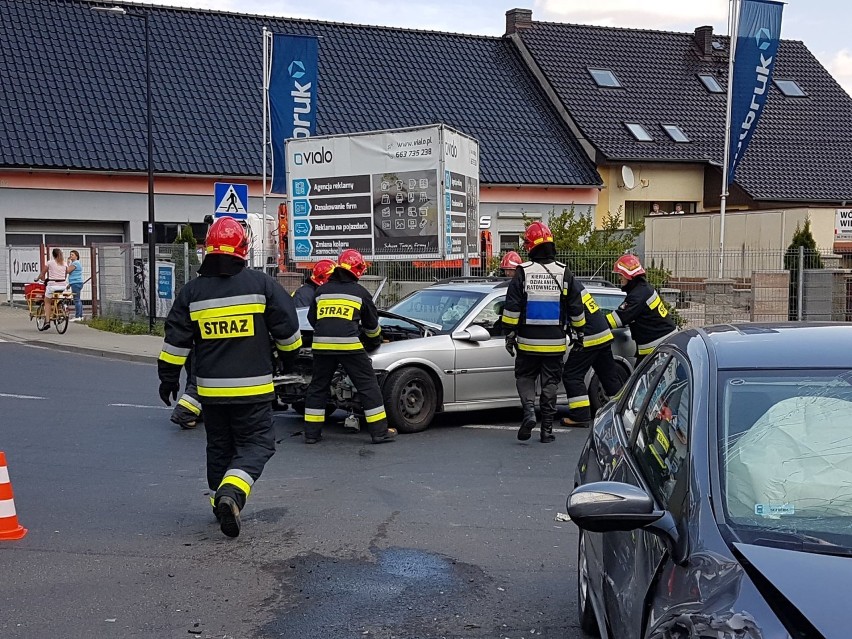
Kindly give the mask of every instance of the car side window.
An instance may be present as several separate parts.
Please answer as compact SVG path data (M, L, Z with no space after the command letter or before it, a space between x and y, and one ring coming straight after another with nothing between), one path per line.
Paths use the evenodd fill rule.
M504 297L487 303L471 322L471 326L475 325L484 327L488 330L492 337L500 336L502 331L501 317L505 301Z
M632 433L634 426L638 419L644 401L647 395L649 389L653 384L658 374L665 365L668 359L668 354L662 353L658 353L652 356L652 360L641 375L639 376L630 392L621 414L623 426L627 434L629 439Z
M687 483L688 442L690 426L691 389L688 367L677 357L672 357L665 366L663 373L654 389L637 426L638 430L633 449L634 458L648 484L663 507L677 511L682 503Z

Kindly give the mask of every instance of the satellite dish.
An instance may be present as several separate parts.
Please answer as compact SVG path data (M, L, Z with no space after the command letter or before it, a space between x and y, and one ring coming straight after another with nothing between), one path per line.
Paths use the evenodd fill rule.
M622 180L625 189L632 190L635 186L635 179L633 171L629 166L623 165L621 170Z

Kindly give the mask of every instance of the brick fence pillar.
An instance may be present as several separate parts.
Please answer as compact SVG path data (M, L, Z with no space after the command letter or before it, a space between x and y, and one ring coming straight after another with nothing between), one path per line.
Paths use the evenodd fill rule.
M733 314L734 295L733 291L734 287L734 280L730 279L708 279L705 283L705 325L722 324L730 322Z

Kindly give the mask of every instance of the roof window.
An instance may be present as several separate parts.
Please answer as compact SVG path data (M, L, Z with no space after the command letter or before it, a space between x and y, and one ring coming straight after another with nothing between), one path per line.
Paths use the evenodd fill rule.
M710 74L698 74L698 77L707 90L711 93L723 93L724 91L722 87L714 75Z
M802 89L795 80L781 79L776 79L775 83L778 89L787 97L805 97L806 93Z
M711 47L716 51L720 51L724 50L724 46L722 42L718 41L713 41Z
M661 124L662 127L671 138L674 141L680 143L685 143L690 142L689 138L685 134L679 126L672 124Z
M645 142L654 140L648 132L643 125L636 123L625 123L626 127L636 140Z
M612 71L605 69L600 69L588 68L589 72L598 86L600 87L615 88L621 88L621 84Z

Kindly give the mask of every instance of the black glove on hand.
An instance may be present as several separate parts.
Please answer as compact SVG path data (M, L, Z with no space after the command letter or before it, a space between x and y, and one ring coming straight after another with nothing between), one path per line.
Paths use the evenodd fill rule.
M575 349L579 350L583 348L584 344L584 334L580 331L574 331L572 335L572 340Z
M159 388L159 396L166 406L171 406L170 397L177 402L178 394L180 387L179 383L167 382L161 382Z
M278 369L281 374L287 374L291 373L295 370L296 366L296 357L283 357L279 356L278 360Z
M515 357L517 347L516 344L515 333L511 333L506 336L505 341L505 347L510 356Z

